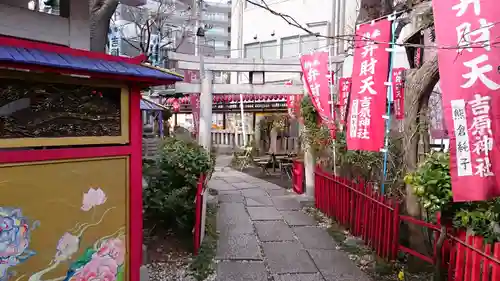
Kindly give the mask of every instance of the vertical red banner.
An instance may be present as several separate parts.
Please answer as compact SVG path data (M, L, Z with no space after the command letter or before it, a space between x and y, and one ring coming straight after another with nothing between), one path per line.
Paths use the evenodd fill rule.
M404 83L403 74L405 70L405 68L393 68L392 76L393 88L393 98L394 114L397 120L403 120L404 118Z
M391 40L391 22L386 19L384 19L370 24L361 24L356 32L356 43L354 53L354 61L352 79L352 85L346 136L348 150L380 151L384 144L384 139L385 123L383 117L386 113L387 89L385 83L387 82L389 66L389 54L386 50L389 46L388 42Z
M330 86L329 82L330 76L328 57L328 52L316 52L311 54L301 56L300 60L307 88L317 112L323 120L331 120L331 113L329 101L330 101Z
M193 119L193 133L198 136L199 130L200 108L200 95L197 93L191 93L190 96L190 102L192 111Z
M289 116L292 118L295 118L296 116L295 108L295 104L297 96L292 94L286 93L286 102ZM285 82L284 85L288 86L293 84L292 80Z
M339 93L339 97L338 101L340 124L345 124L347 107L348 105L349 96L351 91L352 80L349 76L348 78L340 78L339 81L339 87L340 85Z
M478 201L500 196L500 178L496 175L500 174L500 153L497 144L500 140L500 134L496 131L500 129L500 77L498 70L500 63L500 54L496 48L500 42L500 27L497 23L500 6L497 0L442 0L433 2L435 25L438 46L444 46L448 47L438 49L438 59L441 78L440 82L446 127L449 129L451 161L450 165L453 195L454 201Z

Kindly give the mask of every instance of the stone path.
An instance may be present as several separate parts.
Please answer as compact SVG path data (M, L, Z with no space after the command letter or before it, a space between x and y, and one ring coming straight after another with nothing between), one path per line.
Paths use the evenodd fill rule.
M336 250L336 244L325 229L317 227L314 219L301 211L301 205L295 198L280 187L276 185L229 168L221 168L227 163L227 158L218 160L217 168L208 186L219 191L219 209L217 223L217 228L220 233L217 251L217 281L366 281L370 280L343 252Z

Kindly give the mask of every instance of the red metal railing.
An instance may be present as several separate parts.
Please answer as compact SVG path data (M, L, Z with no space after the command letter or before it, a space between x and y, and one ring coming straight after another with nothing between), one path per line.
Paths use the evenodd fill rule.
M434 265L437 258L435 247L433 255L429 257L401 244L399 232L402 223L419 225L428 229L434 233L434 248L442 226L429 223L407 216L401 215L399 207L401 203L376 192L371 184L367 184L360 180L355 182L325 173L317 168L315 175L315 195L316 207L328 216L335 219L338 223L348 228L353 235L360 237L381 257L390 260L395 260L399 251L416 257ZM442 246L441 262L448 272L448 281L500 281L500 243L486 244L482 237L471 235L467 236L465 231L450 230Z

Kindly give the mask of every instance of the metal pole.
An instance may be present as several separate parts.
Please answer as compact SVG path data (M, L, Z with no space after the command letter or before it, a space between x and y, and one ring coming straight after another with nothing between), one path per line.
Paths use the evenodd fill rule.
M381 186L381 193L384 194L385 192L385 184L387 177L387 165L388 159L389 141L389 137L391 122L391 107L393 91L392 75L393 71L394 51L396 21L394 20L392 21L391 30L392 32L390 48L391 48L390 61L388 80L387 87L387 111L386 116L383 117L386 119L385 134L385 139L384 148L381 150L384 154L383 167L383 176Z

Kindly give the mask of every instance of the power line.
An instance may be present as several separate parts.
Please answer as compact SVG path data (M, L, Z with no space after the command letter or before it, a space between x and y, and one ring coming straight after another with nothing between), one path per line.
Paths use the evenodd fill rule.
M484 44L488 44L491 48L496 48L500 46L500 42L494 42L492 43L487 40L475 42L468 42L469 44L465 44L449 46L427 45L423 44L403 43L397 43L391 44L391 42L379 41L359 35L351 34L346 34L334 36L323 35L312 31L298 22L294 17L277 11L269 7L265 0L259 0L262 4L258 3L253 0L244 0L258 7L266 10L272 14L281 18L290 25L302 30L310 35L314 35L317 37L340 41L346 41L351 43L368 41L373 42L376 44L385 44L394 46L409 47L428 49L457 49L459 50L467 48L484 48ZM373 20L375 21L380 20L388 17L392 15L400 15L404 13L410 12L414 9L410 8L383 16ZM499 21L486 26L484 26L474 30L469 31L463 34L462 37L475 31L485 28L489 28L500 23Z

